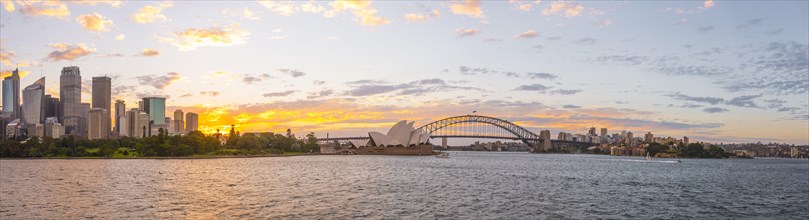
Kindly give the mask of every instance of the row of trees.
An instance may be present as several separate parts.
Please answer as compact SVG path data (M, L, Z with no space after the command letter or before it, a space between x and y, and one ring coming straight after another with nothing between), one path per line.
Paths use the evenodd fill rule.
M116 153L121 153L125 155L154 156L182 156L216 154L280 154L286 152L318 152L319 150L314 133L309 133L304 140L296 139L289 131L287 136L272 133L250 134L240 135L234 132L223 146L216 135L206 135L198 131L192 131L185 135L170 135L160 128L157 135L138 139L129 137L123 137L119 139L89 140L72 136L56 139L46 137L41 139L36 137L31 138L26 141L10 140L0 141L0 157L83 157L88 156L109 157ZM126 150L118 150L122 148Z
M231 129L231 137L225 145L227 148L250 152L251 153L267 153L290 152L304 152L308 153L315 152L319 152L319 147L314 133L308 133L304 139L297 139L291 132L291 130L287 129L287 134L285 135L268 132L266 133L251 133L240 135Z
M646 148L646 152L653 156L657 155L659 153L667 153L678 157L685 158L726 158L730 155L721 148L717 146L710 146L705 148L703 144L699 143L691 143L687 145L680 144L676 148L672 148L667 145L656 143L650 143Z

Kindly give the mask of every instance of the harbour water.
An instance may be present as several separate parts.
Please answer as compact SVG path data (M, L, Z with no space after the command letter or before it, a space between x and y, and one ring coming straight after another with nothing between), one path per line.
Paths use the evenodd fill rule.
M451 152L449 160L428 156L310 156L263 158L105 160L95 159L0 160L0 219L63 219L86 218L123 219L178 218L182 219L239 218L306 218L339 219L352 218L479 219L616 218L722 219L755 218L809 219L809 160L751 159L683 159L681 163L650 163L622 157L587 155L555 155L520 153L468 152Z

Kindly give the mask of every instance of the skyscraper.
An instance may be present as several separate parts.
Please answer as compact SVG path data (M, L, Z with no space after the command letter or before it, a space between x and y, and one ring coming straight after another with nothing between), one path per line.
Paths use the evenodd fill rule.
M150 117L147 113L143 112L139 112L138 114L137 121L138 119L137 125L138 125L135 130L135 137L144 137L149 136L148 131L149 127L148 127L150 119Z
M626 144L630 146L633 145L634 140L633 139L633 134L630 130L630 132L626 132Z
M128 122L126 114L118 116L117 115L116 122L118 127L116 127L116 133L117 131L119 137L122 137L129 136L128 127L127 122Z
M32 84L26 87L23 92L23 122L32 125L41 124L44 120L44 106L45 76L36 81Z
M10 115L10 121L20 118L21 109L20 108L20 77L17 69L15 69L10 76L5 77L2 82L2 113ZM1 126L6 126L5 124Z
M139 121L139 113L142 113L136 108L134 108L126 112L126 136L133 137L141 137L138 132L139 126L140 128ZM122 131L124 130L123 128Z
M114 116L115 122L115 133L116 133L120 136L127 136L125 131L121 131L123 130L122 128L126 127L125 122L122 126L123 120L122 122L121 117L126 118L126 109L125 102L122 100L116 100L115 105L115 118Z
M598 135L596 133L596 129L595 127L591 127L588 132L588 135L590 136L594 136Z
M177 134L181 134L185 133L185 124L183 118L184 118L184 114L182 110L179 109L174 111L174 120L172 121L174 129L172 132L173 133Z
M652 133L651 132L647 132L647 134L645 134L644 138L644 142L649 143L651 143L653 141L653 137L654 137Z
M89 103L80 103L80 108L79 113L80 111L79 122L78 136L87 137L88 127L88 117L89 111L91 108L91 104Z
M198 129L198 116L196 113L190 112L186 114L186 118L185 122L186 124L185 126L186 132L195 131L199 130Z
M65 129L65 133L68 135L77 135L80 131L79 125L81 121L82 112L81 101L81 79L79 67L72 66L62 68L60 79L60 99L63 117L61 119Z
M50 117L55 117L59 118L61 114L59 113L60 107L60 102L59 98L53 97L49 94L46 94L44 98L44 107L45 111L44 116L46 119Z
M684 136L683 139L683 143L684 145L688 145L689 143L689 138L686 136Z
M109 137L109 130L107 130L109 123L108 119L105 118L109 116L108 110L101 108L93 108L88 111L88 132L87 136L89 140L101 139L105 139Z
M161 97L147 97L143 99L143 103L144 107L143 108L146 113L151 117L149 118L150 122L156 125L162 125L166 124L165 117L165 98Z
M601 134L599 135L603 138L605 138L606 137L608 132L607 128L601 128L600 132Z
M102 119L105 120L101 129L105 129L107 131L102 133L108 135L101 138L105 139L109 138L109 132L111 129L111 103L111 78L104 76L99 77L92 77L92 108L98 108L106 110L107 116Z

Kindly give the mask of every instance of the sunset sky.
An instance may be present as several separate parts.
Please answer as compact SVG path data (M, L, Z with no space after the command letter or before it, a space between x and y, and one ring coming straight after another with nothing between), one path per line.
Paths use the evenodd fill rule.
M226 1L128 2L124 1L0 1L0 68L5 76L17 66L23 71L22 88L32 83L41 75L46 77L46 92L57 96L60 71L64 66L79 65L85 84L83 98L89 104L91 77L107 75L113 78L113 99L125 100L128 108L137 107L137 99L146 96L167 96L167 116L176 109L199 113L201 127L207 131L234 123L240 131L284 131L290 127L298 136L313 131L319 136L359 136L371 131L384 131L400 119L415 120L417 126L443 118L472 112L510 120L535 132L548 129L555 139L557 132L586 133L588 127L608 127L610 135L627 129L639 136L649 131L658 136L689 136L692 140L714 142L782 142L809 145L809 1L399 1Z

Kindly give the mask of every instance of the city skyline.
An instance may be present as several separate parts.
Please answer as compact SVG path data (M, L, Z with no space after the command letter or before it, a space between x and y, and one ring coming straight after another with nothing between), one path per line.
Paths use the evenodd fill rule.
M40 3L3 1L0 28L3 75L20 65L23 88L42 76L55 80L64 66L82 66L81 103L91 103L91 78L105 76L112 78L112 100L125 100L129 108L143 98L155 96L166 97L164 115L178 109L199 114L199 127L207 133L236 123L241 131L314 131L320 136L356 135L387 128L400 120L415 120L417 124L474 112L506 118L539 134L541 130L552 130L551 137L559 132L586 133L590 127L632 131L637 137L647 133L710 142L766 142L809 143L809 113L808 21L790 17L807 14L807 2L591 2L531 1L499 2L458 1L438 2L211 2L194 4L185 2L72 2ZM46 94L59 96L57 80L46 81ZM638 20L626 13L639 13L655 19ZM756 7L766 4L771 11ZM750 15L733 15L740 10ZM108 102L106 115L112 113ZM56 30L65 36L52 35Z

